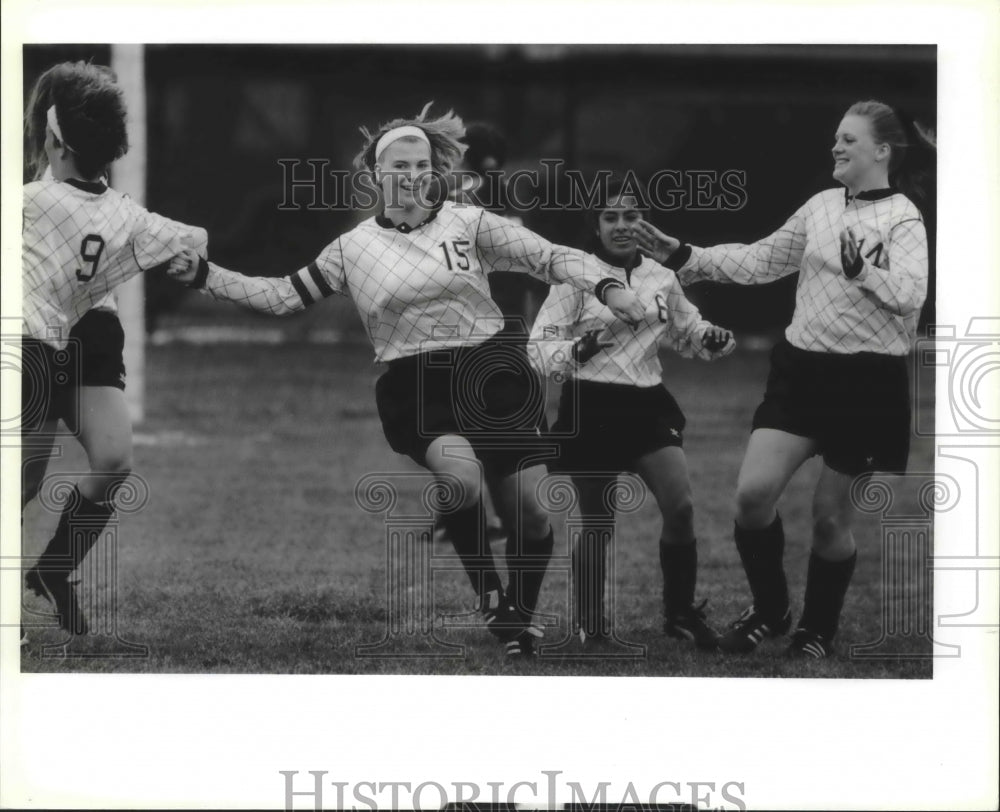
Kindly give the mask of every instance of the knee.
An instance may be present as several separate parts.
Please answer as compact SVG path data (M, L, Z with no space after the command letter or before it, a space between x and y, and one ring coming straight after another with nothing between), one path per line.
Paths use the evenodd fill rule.
M449 484L454 485L459 503L459 509L471 508L479 502L482 496L482 484L478 469L464 470L448 473Z
M838 547L850 531L849 524L844 517L834 512L824 512L814 514L812 531L813 535L813 546L814 550L821 552L830 548Z
M663 526L668 535L672 538L683 540L693 536L693 518L694 512L693 503L690 495L686 495L663 512Z
M99 474L116 475L122 477L126 477L131 473L133 465L133 457L131 448L127 446L109 446L96 449L90 454L90 467L93 472Z
M759 480L742 481L738 484L736 496L736 505L737 521L742 525L748 527L754 527L766 524L771 517L776 499L776 494L767 482Z
M536 539L545 537L549 532L551 525L549 514L543 509L538 499L532 493L530 497L521 499L520 511L521 531L525 538Z

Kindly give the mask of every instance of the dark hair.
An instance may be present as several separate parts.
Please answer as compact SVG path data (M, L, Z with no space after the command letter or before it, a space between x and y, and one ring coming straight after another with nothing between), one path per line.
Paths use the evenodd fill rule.
M853 104L846 113L864 117L869 120L874 141L890 145L889 181L891 185L903 193L922 209L933 205L933 192L936 168L936 145L931 131L925 129L906 113L879 101L869 100Z
M585 210L584 215L588 229L592 232L597 228L597 224L602 212L623 195L635 197L636 201L636 208L645 215L648 207L644 195L644 189L633 172L624 173L614 172L609 173L605 170L604 174L599 173L595 181L596 185L595 196L589 208Z
M636 201L636 209L646 216L648 209L643 188L633 172L621 173L604 171L603 175L599 172L596 181L596 193L592 203L584 212L584 217L587 228L584 250L590 253L598 252L602 245L600 239L597 235L598 223L602 212L619 199L622 195L634 197Z
M128 147L126 124L127 115L123 92L116 82L116 76L109 68L80 61L60 63L48 69L38 78L30 95L26 110L24 125L26 168L36 177L40 177L47 164L44 148L48 109L54 106L65 146L72 150L77 168L86 179L100 176L111 163L126 154Z
M487 122L473 122L466 125L465 134L461 140L467 147L464 159L467 167L478 174L482 174L488 169L499 169L505 164L507 157L507 139L497 128ZM493 157L496 166L490 167L485 166L487 159Z

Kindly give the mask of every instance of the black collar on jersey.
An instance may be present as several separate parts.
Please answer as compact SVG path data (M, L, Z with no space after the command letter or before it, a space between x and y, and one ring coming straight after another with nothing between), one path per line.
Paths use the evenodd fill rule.
M65 178L64 182L80 190L93 194L103 194L108 188L104 183L98 182L91 182L85 181L75 178Z
M382 213L375 216L375 221L380 227L397 230L401 233L406 234L411 232L421 227L434 220L440 211L440 207L431 211L428 217L415 226L410 226L406 223L395 224Z
M611 255L602 244L598 243L594 250L594 254L600 259L611 266L621 268L625 271L626 277L630 285L631 279L631 272L641 264L643 257L637 249L628 261L624 263L618 258Z
M873 201L883 199L891 196L897 193L897 189L887 188L863 191L852 197L845 186L845 204L850 203L852 199L867 201Z

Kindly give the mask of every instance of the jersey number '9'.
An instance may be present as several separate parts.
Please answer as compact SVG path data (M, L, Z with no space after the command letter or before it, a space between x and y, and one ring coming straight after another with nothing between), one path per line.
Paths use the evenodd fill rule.
M90 281L93 277L96 271L98 262L105 246L105 242L101 236L93 234L88 234L82 241L80 251L81 257L85 262L89 263L89 269L77 268L76 273L77 279L84 282Z

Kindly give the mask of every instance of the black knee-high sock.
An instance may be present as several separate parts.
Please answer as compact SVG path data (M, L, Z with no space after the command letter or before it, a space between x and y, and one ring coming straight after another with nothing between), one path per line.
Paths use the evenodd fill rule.
M697 572L697 549L695 543L668 543L661 537L659 545L660 562L663 579L663 598L665 615L669 618L689 609L693 605Z
M857 551L846 559L834 562L823 559L812 552L809 560L803 612L799 626L819 634L829 641L833 639L837 631L845 596L854 571L857 558Z
M445 526L456 553L461 560L475 592L480 597L492 591L502 592L502 583L496 568L494 557L485 533L483 507L480 501L472 506L442 516L442 522Z
M114 513L113 503L97 503L83 496L75 486L61 515L55 532L38 560L37 567L48 573L67 575L77 568L95 544Z
M535 611L547 567L551 559L554 545L554 531L550 528L548 534L540 539L525 539L519 531L509 532L506 547L509 580L507 594L509 600L525 618L530 619Z
M583 527L572 549L574 613L574 622L589 636L595 636L609 631L606 624L604 599L607 565L607 553L610 531L605 528L591 528Z
M768 621L776 622L784 616L789 606L788 588L783 566L784 534L780 516L776 516L774 522L765 528L750 531L735 524L735 536L736 544L753 596L755 609Z

